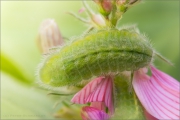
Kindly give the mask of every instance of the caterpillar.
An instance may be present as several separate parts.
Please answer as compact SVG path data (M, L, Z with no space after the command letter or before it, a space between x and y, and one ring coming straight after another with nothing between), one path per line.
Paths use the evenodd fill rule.
M105 30L98 31L94 33L89 34L70 43L65 45L57 51L49 55L39 67L38 70L38 76L40 80L45 84L55 87L65 86L70 85L74 85L84 80L88 80L95 76L106 75L112 73L119 73L125 71L134 71L146 66L150 64L153 56L153 50L150 43L147 38L134 30L122 29L123 30L113 29Z

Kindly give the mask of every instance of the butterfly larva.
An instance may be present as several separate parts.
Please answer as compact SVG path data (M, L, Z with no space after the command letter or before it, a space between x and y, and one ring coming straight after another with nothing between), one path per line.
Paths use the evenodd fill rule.
M139 34L134 31L112 29L110 30L106 30L87 35L66 45L56 52L48 56L45 60L40 66L38 71L39 73L39 79L44 83L55 87L69 85L73 85L82 81L83 80L88 80L94 76L99 76L103 74L118 73L124 71L133 71L148 65L150 64L153 54L153 50L150 44L143 35Z

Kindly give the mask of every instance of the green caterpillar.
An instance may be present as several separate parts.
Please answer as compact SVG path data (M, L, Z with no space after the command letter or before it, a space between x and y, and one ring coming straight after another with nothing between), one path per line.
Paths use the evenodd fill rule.
M83 80L88 80L95 76L99 76L104 75L115 73L119 73L123 71L134 71L145 66L149 65L152 59L153 54L153 50L149 42L146 37L140 34L135 31L124 29L120 30L116 29L112 29L108 30L103 30L87 35L82 38L76 40L64 46L59 50L55 52L48 56L40 66L38 70L38 76L41 82L50 86L58 87L63 86L70 85L74 85L81 82Z

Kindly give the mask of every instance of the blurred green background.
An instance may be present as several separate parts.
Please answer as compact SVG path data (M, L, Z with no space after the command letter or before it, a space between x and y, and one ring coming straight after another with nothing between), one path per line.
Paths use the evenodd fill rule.
M88 27L65 12L72 11L78 14L78 10L83 7L81 1L75 1L70 1L1 1L1 119L53 119L53 114L61 107L61 103L53 109L54 104L58 101L59 97L51 97L47 96L47 92L36 87L34 87L36 67L41 60L41 55L37 48L36 41L40 24L44 19L53 18L57 23L63 36L68 37L78 36L88 28ZM130 9L123 17L119 24L120 25L136 23L140 30L149 37L155 49L172 62L175 66L171 66L157 59L154 61L157 68L169 74L178 80L180 80L180 74L179 39L179 0L167 1L153 1L147 0ZM82 16L86 16L83 13Z

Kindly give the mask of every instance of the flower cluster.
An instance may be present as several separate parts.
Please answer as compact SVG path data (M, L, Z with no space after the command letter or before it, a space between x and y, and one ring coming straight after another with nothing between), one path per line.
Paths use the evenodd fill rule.
M155 66L150 65L151 73L152 71L152 76L149 76L145 73L147 73L147 68L142 68L134 72L134 76L132 82L134 90L141 103L145 109L144 109L147 120L152 120L153 117L155 120L162 119L179 119L180 117L179 111L180 111L179 105L180 105L179 99L180 99L179 82L170 76L162 72L154 67ZM82 90L75 94L71 101L74 103L79 104L91 103L90 106L83 107L82 110L82 116L83 120L106 120L110 118L113 114L115 109L114 104L114 96L113 77L111 76L105 76L103 77L99 77L93 80L86 85ZM106 107L108 108L108 112L106 111Z
M149 65L132 72L131 70L132 74L127 76L132 79L130 85L132 85L134 91L143 108L145 116L147 120L170 119L180 119L180 90L179 92L180 87L180 83L175 79L163 72L154 67L152 62ZM79 92L77 92L71 100L72 103L77 104L86 104L86 106L82 107L81 111L81 115L83 120L107 120L111 118L114 114L116 110L115 104L116 100L115 96L116 92L116 86L114 82L115 74L108 74L103 76L99 76L85 85ZM115 26L117 22L121 17L124 12L131 6L141 0L94 0L100 8L100 14L91 14L91 20L97 25L93 27L93 30L96 26L98 30L100 25L101 26L109 27L109 23ZM63 40L56 24L53 20L45 20L41 26L39 33L40 37L38 42L43 53L48 53L50 48L61 45L63 42ZM150 68L151 75L146 74ZM81 9L79 12L85 11L85 9ZM80 18L80 20L84 20Z

